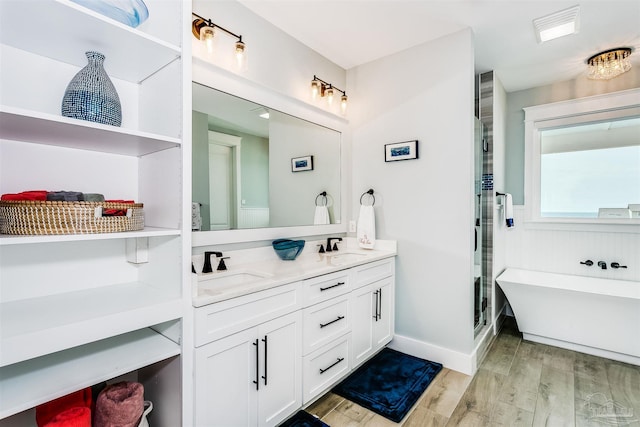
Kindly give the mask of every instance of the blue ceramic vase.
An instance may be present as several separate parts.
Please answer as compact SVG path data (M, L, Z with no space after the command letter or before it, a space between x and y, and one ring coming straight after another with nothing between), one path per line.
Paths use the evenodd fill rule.
M99 52L85 52L89 63L75 75L68 85L63 96L61 112L63 116L109 125L120 126L122 121L121 104L116 89L103 68L105 56Z

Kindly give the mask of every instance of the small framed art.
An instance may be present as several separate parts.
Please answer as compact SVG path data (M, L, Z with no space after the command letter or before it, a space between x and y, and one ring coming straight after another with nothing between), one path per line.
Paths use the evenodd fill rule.
M418 140L412 140L403 142L387 144L385 146L385 162L390 162L395 161L417 159L418 157Z
M291 161L292 172L296 172L307 171L313 170L313 156L309 155L309 156L298 157L296 158L292 158Z

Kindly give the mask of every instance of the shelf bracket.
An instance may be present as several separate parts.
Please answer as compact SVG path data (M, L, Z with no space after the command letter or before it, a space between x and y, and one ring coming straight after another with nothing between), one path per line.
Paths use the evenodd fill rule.
M135 238L126 238L126 258L128 262L135 264L140 264L148 262L148 252L149 242L148 237L139 237Z

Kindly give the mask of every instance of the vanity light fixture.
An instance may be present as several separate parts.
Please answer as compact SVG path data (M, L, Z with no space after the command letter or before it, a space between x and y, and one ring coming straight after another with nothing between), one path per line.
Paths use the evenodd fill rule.
M533 20L533 23L538 43L543 43L557 38L576 33L579 31L579 6L576 5L570 8L559 11Z
M611 79L631 69L631 63L629 58L633 49L626 47L621 47L608 50L595 54L586 60L588 71L587 77L591 79L602 80Z
M241 67L246 58L246 45L242 40L242 36L234 33L214 23L209 19L203 17L197 14L192 12L192 15L196 17L192 23L192 32L194 36L205 44L209 53L213 53L213 41L218 29L219 30L237 39L235 46L235 53L238 66Z
M322 97L326 97L327 103L331 106L333 102L336 91L341 93L340 103L340 107L343 114L346 112L348 98L346 92L321 79L314 75L311 84L311 94L313 99L315 99L319 96Z

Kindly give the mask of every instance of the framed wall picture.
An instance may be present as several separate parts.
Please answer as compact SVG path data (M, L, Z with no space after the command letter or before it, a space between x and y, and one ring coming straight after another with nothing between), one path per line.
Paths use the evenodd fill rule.
M313 156L309 155L309 156L298 157L296 158L292 158L291 161L292 172L308 171L313 170Z
M418 157L418 140L412 140L403 142L387 144L385 146L385 162L390 162L395 161L417 159Z

